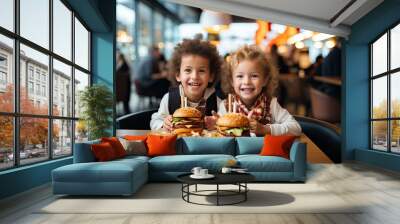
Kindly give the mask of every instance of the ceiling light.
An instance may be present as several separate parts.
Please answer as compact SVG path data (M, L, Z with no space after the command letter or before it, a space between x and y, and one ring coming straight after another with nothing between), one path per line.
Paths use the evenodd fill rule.
M200 23L207 32L214 33L218 33L222 31L223 30L228 29L229 25L230 24L232 20L230 15L224 13L207 10L203 10L203 11L200 16Z
M301 41L295 43L295 47L298 49L301 49L305 47L305 44Z
M325 40L329 38L333 37L333 35L323 33L319 33L315 35L312 37L313 42L314 41L320 41Z
M323 47L323 43L319 41L315 42L314 43L314 47L318 49L321 49Z

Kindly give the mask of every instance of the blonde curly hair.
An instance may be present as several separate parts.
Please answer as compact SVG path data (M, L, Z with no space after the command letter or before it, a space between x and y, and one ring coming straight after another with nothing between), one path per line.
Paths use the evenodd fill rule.
M271 97L275 96L275 92L278 86L277 70L267 58L263 51L259 47L255 45L244 45L236 51L230 55L228 59L224 65L224 72L222 76L222 88L225 94L234 93L234 90L232 84L233 80L232 79L234 69L238 66L238 64L246 60L255 61L262 69L267 80L267 84L263 87L263 91L266 95Z

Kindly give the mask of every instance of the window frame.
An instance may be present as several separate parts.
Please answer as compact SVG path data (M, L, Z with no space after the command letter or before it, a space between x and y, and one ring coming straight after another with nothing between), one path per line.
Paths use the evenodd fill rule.
M75 76L75 69L87 74L89 78L88 86L92 86L92 65L91 56L92 42L91 44L92 31L80 16L72 8L65 0L59 0L71 13L70 24L71 22L71 59L67 59L53 51L53 31L54 33L53 24L54 19L53 16L53 0L47 0L49 5L49 45L48 49L27 39L20 35L20 0L13 0L14 19L14 30L12 31L0 26L0 35L12 39L13 43L12 62L11 69L14 81L14 87L13 112L4 112L0 111L0 116L8 117L12 117L13 121L13 166L0 168L0 172L25 166L41 163L55 159L60 159L73 156L75 139L75 124L80 118L75 116L75 108L72 106L70 116L59 116L53 115L53 58L71 67L71 102L74 106L76 93L74 88ZM21 113L20 108L20 89L21 85L20 74L21 67L20 54L20 45L22 44L49 57L47 76L48 82L45 88L45 93L48 97L48 111L46 115ZM47 157L43 157L41 161L21 164L20 151L20 118L46 118L48 123L47 150ZM67 155L55 156L53 154L55 148L52 143L53 141L53 122L59 120L71 121L71 153ZM75 18L79 21L88 32L88 70L75 63ZM33 70L33 79L30 80L29 63L27 63L26 81L33 81L34 85L39 82L42 89L42 80L41 78L42 72L40 72L38 82L36 82L36 69ZM43 97L41 91L38 96ZM34 92L37 90L34 87ZM29 92L28 86L26 86Z
M369 149L375 151L389 153L398 155L400 152L393 152L392 149L392 121L400 121L400 117L393 117L391 109L392 104L391 93L391 82L392 76L399 72L400 72L400 66L391 70L391 33L392 29L399 25L400 25L400 21L397 21L386 29L368 44L369 50L369 72L368 70L369 78ZM386 118L373 118L373 81L377 79L382 77L386 77L387 93L387 104L386 106L387 114ZM375 75L373 73L373 44L386 34L387 36L387 60L386 71ZM376 121L386 121L387 130L386 131L387 138L386 139L386 151L381 150L374 148L373 123Z

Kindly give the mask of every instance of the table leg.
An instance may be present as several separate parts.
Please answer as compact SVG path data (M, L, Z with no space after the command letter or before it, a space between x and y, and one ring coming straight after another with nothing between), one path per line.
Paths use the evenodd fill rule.
M197 184L195 184L195 192L199 191L197 189Z
M219 184L217 184L217 206L219 206Z
M247 191L248 193L247 186L247 181L245 184L245 201L247 201Z

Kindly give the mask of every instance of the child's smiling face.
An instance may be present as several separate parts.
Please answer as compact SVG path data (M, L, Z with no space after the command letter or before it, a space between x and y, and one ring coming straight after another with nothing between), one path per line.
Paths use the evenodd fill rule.
M203 96L204 92L207 87L209 82L212 82L213 76L210 74L209 61L207 58L197 55L190 54L188 55L183 55L181 60L180 73L176 77L177 81L182 84L185 95L190 101L194 102L198 102Z
M264 87L267 83L266 75L261 66L254 60L244 60L239 63L233 70L232 79L232 85L235 92L240 98L241 100L246 106L251 107L254 103L257 98L261 93Z

